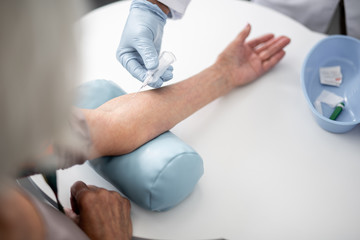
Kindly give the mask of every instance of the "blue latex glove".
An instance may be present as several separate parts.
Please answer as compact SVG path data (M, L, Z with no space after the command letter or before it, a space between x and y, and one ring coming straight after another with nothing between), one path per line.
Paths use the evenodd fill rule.
M156 5L144 0L133 0L130 8L130 12L117 50L116 56L119 61L134 77L143 82L145 78L147 70L156 69L159 63L158 58L162 40L164 26L166 23L167 15ZM170 80L173 76L172 72L173 68L169 67L160 78L158 81L149 84L149 86L156 88L160 87L164 81Z

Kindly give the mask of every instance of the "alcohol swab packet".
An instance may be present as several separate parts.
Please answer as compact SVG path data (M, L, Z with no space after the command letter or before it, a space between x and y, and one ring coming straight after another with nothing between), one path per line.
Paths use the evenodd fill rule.
M320 76L320 80L321 84L335 86L339 87L341 85L342 81L341 67L339 66L333 66L329 67L323 67L319 69Z
M344 102L344 98L341 97L333 93L326 90L323 90L317 98L314 103L314 106L317 111L322 115L323 115L323 113L321 103L324 103L328 105L333 108L334 108L339 104L343 102Z

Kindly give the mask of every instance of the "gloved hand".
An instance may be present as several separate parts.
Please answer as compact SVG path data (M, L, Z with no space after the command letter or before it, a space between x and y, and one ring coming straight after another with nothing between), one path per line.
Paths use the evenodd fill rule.
M167 15L156 5L144 0L133 0L130 11L116 54L118 60L134 77L143 82L145 78L147 70L156 69L159 63L158 59L161 46L164 25L166 24ZM169 67L160 78L158 81L148 84L152 87L157 88L161 86L163 82L172 79L172 72L173 68Z

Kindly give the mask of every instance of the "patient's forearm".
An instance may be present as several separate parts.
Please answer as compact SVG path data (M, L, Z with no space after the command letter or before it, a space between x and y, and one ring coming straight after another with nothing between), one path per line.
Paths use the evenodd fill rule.
M250 32L249 24L227 47L219 56L215 64L196 75L184 81L162 88L139 93L134 97L130 94L113 99L94 110L83 110L88 122L93 143L93 149L89 158L105 155L117 155L131 152L149 140L170 129L196 111L215 99L229 92L232 88L250 83L266 72L278 63L285 54L283 49L291 40L284 36L275 38L271 33L247 42L245 41Z
M178 83L158 89L141 92L134 97L134 93L118 97L106 103L95 110L83 110L86 116L90 129L95 148L97 153L93 150L92 157L97 157L101 155L115 155L124 154L133 151L141 145L173 127L199 109L215 99L229 92L232 88L223 73L214 65L196 75L188 79Z

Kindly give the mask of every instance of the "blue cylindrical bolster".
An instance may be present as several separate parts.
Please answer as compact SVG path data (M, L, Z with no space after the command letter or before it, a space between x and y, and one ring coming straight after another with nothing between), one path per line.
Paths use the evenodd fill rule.
M146 143L131 153L119 156L99 158L91 161L91 164L96 171L116 187L132 201L142 207L154 211L162 211L167 210L175 206L185 199L192 191L203 174L203 163L202 159L197 152L171 132L168 131ZM76 105L81 108L95 108L107 101L111 99L126 94L123 90L113 82L105 80L96 80L82 84L78 89L79 93L79 99Z

